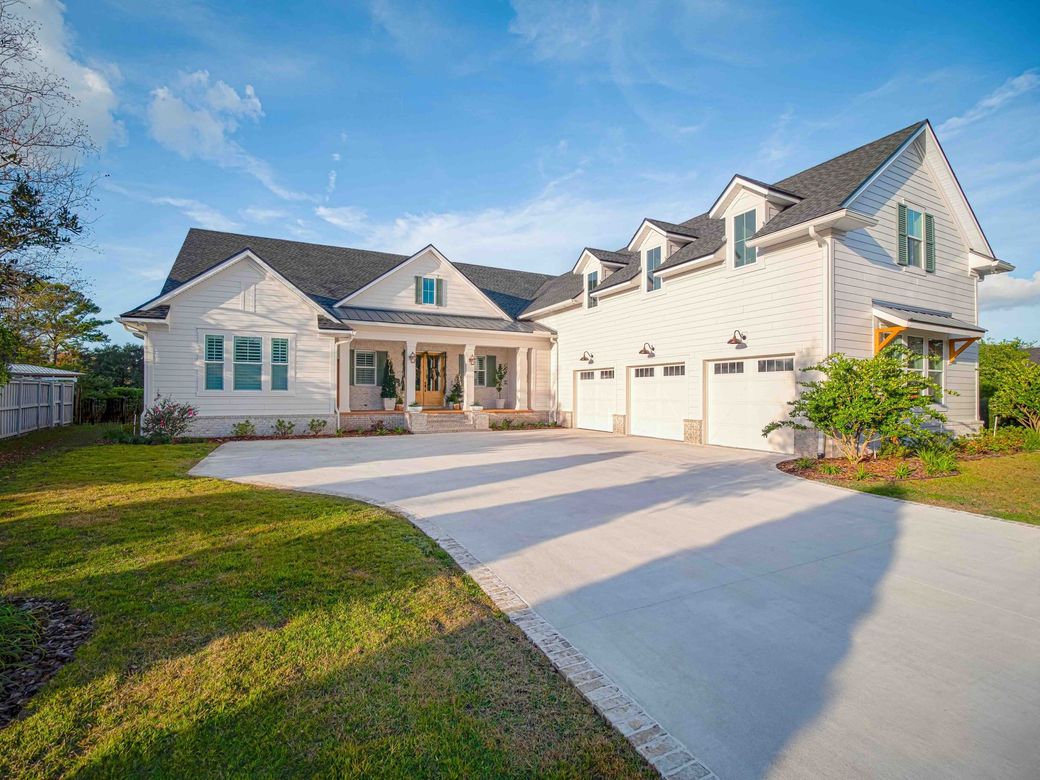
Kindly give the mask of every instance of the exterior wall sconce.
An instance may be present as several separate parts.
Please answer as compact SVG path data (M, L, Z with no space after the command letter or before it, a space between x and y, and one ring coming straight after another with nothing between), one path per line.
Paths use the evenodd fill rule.
M470 366L474 366L476 363L476 356L474 355L470 355L468 359L468 362Z
M594 356L586 350L583 353L580 359L581 362L592 362Z
M655 348L651 343L645 342L642 348L640 349L638 354L650 357L654 356Z
M408 355L408 359L410 363L414 363L416 359L416 354L414 351Z
M739 347L745 347L747 336L738 329L733 331L733 335L727 342L728 345L733 345Z

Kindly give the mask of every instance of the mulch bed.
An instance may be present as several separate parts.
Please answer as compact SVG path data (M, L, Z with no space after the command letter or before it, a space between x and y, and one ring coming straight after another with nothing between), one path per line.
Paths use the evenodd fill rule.
M787 473L806 478L818 480L881 481L897 481L931 479L941 476L949 476L956 473L937 475L928 475L921 461L917 458L898 459L894 458L876 459L867 460L859 463L851 463L845 458L830 458L816 460L813 467L808 469L799 468L797 460L788 460L777 464L777 468ZM894 473L900 463L904 463L911 468L910 476L898 477ZM830 474L822 473L819 467L825 464L841 469L838 473ZM857 480L857 473L862 466L869 476L861 480Z
M93 618L86 612L74 609L64 602L27 598L6 600L10 603L33 614L40 624L40 639L24 658L0 674L0 729L16 718L30 698L67 663L72 660L75 650L92 635L94 627Z

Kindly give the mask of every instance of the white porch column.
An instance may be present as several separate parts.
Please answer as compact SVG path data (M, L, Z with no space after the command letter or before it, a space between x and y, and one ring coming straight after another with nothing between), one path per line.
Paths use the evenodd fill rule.
M337 342L338 368L338 394L337 411L342 412L350 412L350 362L352 358L352 353L350 348L351 340L347 339Z
M513 379L515 387L515 409L527 409L529 401L528 378L528 371L529 361L528 348L522 347L518 347L516 353L514 375Z
M463 366L464 370L463 385L464 394L463 403L463 409L470 409L474 403L475 399L475 393L474 370L471 361L475 352L475 345L469 344L465 344L463 352Z
M413 341L409 341L405 343L405 362L404 371L405 393L405 400L406 406L414 404L416 400L416 392L415 388L416 380L416 365L414 356L416 352L417 342Z

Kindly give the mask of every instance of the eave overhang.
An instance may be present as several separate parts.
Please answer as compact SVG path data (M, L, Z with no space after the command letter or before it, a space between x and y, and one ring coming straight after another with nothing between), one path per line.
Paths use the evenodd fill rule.
M832 230L844 232L867 227L872 227L878 224L878 220L873 217L848 209L840 209L826 215L794 225L786 229L754 237L747 241L747 245L759 248L763 248L805 237L811 237L813 231Z

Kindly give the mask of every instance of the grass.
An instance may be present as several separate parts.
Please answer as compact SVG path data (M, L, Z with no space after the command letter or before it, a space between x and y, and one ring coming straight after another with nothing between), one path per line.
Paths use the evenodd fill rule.
M1040 525L1040 453L1023 453L1008 456L957 461L958 474L934 479L879 483L830 480L839 484L869 493L959 509L1002 518Z
M101 441L106 432L119 430L121 426L110 424L80 425L41 429L22 436L0 439L0 486L11 473L10 468L21 462L44 454L64 451Z
M36 619L27 611L0 600L0 676L10 667L14 667L28 654L39 638L39 625Z
M433 542L396 515L363 503L187 477L186 471L212 448L210 444L64 446L92 438L82 430L64 429L69 440L21 463L0 485L0 568L3 593L68 600L96 617L95 634L29 704L23 717L0 731L0 777L103 776L202 777L210 776L521 777L653 777L649 767L558 674Z

